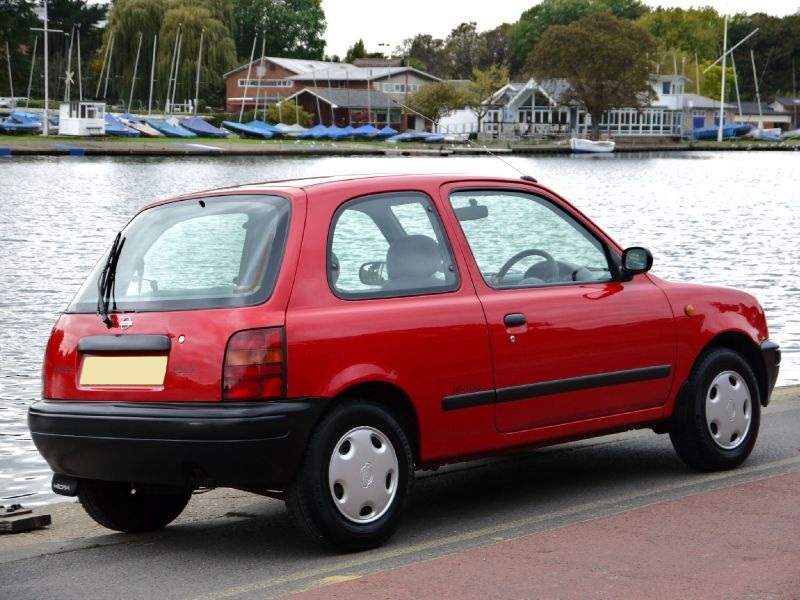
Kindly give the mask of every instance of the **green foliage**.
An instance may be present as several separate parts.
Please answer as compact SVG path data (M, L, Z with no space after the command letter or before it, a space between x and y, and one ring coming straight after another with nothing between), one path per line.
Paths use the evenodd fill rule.
M645 30L629 21L619 19L608 14L596 13L583 18L569 25L556 25L547 30L528 58L527 68L538 80L565 78L572 89L562 98L562 102L575 102L584 107L595 123L599 122L601 115L610 109L643 106L652 98L653 92L650 82L652 62L648 57L653 55L656 43L652 36ZM594 134L599 134L595 127Z
M800 14L779 18L758 13L751 15L737 15L730 20L728 35L729 45L733 45L755 29L759 29L758 33L743 44L735 53L735 58L740 90L744 96L755 98L755 84L750 54L753 50L760 95L762 99L776 95L792 95L797 87L797 78L800 73Z
M464 95L453 85L446 82L433 82L425 85L416 93L408 98L408 106L436 124L445 115L457 109L463 108L465 104Z
M480 122L489 110L489 106L482 103L487 99L495 92L509 81L509 71L507 66L493 65L484 71L477 68L473 69L472 78L467 87L466 93L464 95L464 103L471 111L475 113L478 119L478 128L480 131Z
M292 100L287 100L282 102L279 107L277 103L269 105L267 112L267 120L272 123L283 123L289 125L299 122L303 127L310 127L313 122L314 116L308 113L301 108Z
M154 103L162 109L166 104L170 73L176 48L175 43L179 25L181 34L178 67L175 77L175 103L182 103L195 97L197 66L201 34L203 39L200 73L200 96L208 105L217 106L224 103L224 82L221 75L235 66L235 48L226 21L231 12L230 1L202 0L116 0L109 16L105 44L108 45L112 32L114 37L111 71L115 83L109 91L109 98L120 98L128 102L139 43L139 32L143 33L133 98L133 108L146 106L149 100L150 81L154 35L158 33L154 97Z
M29 0L0 0L0 57L2 70L7 72L8 58L6 52L6 41L10 50L14 90L14 95L19 96L25 95L27 89L22 87L27 83L27 74L30 68L30 61L24 45L30 43L32 48L32 33L29 27L40 27L39 22L33 10L34 2ZM0 78L0 95L11 96L11 91L7 76Z
M446 77L448 70L448 62L445 50L445 43L443 39L434 38L428 34L418 34L413 38L405 40L397 50L396 54L406 57L406 63L438 77Z
M234 0L233 17L233 31L238 57L242 60L248 60L251 52L253 41L256 37L266 39L265 55L272 56L306 59L322 59L325 43L322 37L326 26L321 0Z
M721 53L723 34L723 19L714 8L708 7L698 9L664 8L660 7L639 19L638 23L650 32L659 42L663 51L679 51L691 56L697 55L700 60L715 60Z
M455 79L468 79L478 62L479 57L483 52L482 40L478 34L475 21L461 24L452 30L445 43L445 51L448 55L449 65L449 77Z
M510 65L512 74L520 73L530 52L537 44L545 32L553 25L567 25L591 14L603 13L626 19L635 19L648 12L646 6L638 0L544 0L522 14L520 20L509 30L509 40L511 59Z
M477 67L484 70L496 65L508 65L510 58L510 46L509 35L512 25L505 23L493 29L479 34L481 39L481 54L479 55Z
M714 66L707 73L703 74L703 72L709 65L712 61L700 62L701 82L700 94L704 96L718 100L720 98L722 78L722 68L721 63ZM730 102L735 92L734 71L733 66L727 66L726 71L726 79L725 94L726 102Z
M363 40L359 39L355 44L348 49L345 57L344 62L352 64L356 59L366 58L367 54L366 49Z

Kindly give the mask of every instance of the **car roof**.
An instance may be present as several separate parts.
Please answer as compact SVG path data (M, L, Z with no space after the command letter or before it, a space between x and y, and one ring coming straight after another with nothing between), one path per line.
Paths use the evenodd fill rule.
M387 174L362 174L326 175L265 181L190 192L148 203L143 209L162 204L184 199L217 195L227 195L255 193L286 193L293 189L302 190L336 187L350 183L362 183L368 180L381 179L383 187L406 186L412 181L418 185L443 185L447 183L455 183L490 182L534 186L536 180L526 177L514 178L485 175L448 173L430 174Z

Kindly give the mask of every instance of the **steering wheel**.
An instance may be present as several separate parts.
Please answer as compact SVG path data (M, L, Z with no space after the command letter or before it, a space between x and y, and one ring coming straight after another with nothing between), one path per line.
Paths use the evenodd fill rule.
M514 265L523 259L532 256L538 256L543 258L548 266L549 272L545 281L550 282L558 280L560 272L558 264L554 258L546 251L539 249L531 248L519 252L507 260L497 273L497 281L501 283L508 272Z

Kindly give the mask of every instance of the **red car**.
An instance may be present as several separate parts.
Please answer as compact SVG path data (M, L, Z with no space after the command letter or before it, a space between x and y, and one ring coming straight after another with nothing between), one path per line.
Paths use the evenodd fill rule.
M228 486L285 499L292 520L310 537L346 551L372 547L384 542L396 527L418 469L635 428L668 432L680 458L698 470L731 469L746 460L756 441L761 406L767 406L780 366L780 347L769 339L764 311L753 297L738 290L666 282L649 273L653 257L644 247L623 249L567 201L531 180L468 175L321 177L227 188L173 198L145 207L121 232L53 328L43 365L43 399L30 407L28 420L34 442L54 471L53 490L77 497L98 524L129 533L163 527L180 513L197 487Z

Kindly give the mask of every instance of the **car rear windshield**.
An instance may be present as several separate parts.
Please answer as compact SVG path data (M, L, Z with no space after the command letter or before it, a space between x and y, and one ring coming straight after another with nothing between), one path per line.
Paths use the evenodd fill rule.
M241 195L187 199L155 206L138 214L120 234L113 289L107 290L110 311L153 311L247 306L262 303L271 295L278 274L285 245L290 213L290 203L285 197ZM105 254L78 292L67 312L89 313L98 311L98 282L108 276L107 263L112 247Z

